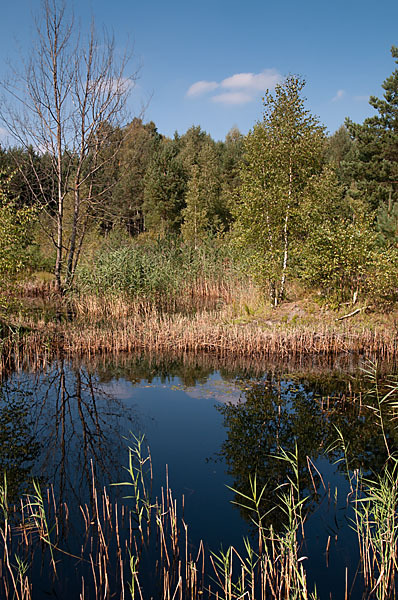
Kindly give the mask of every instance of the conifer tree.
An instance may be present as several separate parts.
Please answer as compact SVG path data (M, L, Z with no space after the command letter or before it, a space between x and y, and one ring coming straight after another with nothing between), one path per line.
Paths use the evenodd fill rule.
M185 197L187 176L178 153L178 144L173 140L162 140L150 162L144 180L144 199L143 210L146 230L152 230L162 235L179 232L182 218L181 212L185 204Z
M382 100L372 95L369 102L378 114L365 120L363 124L355 124L347 118L346 125L354 141L350 157L345 166L346 176L355 182L359 189L365 192L369 199L373 209L379 209L384 224L380 227L385 229L386 219L390 218L395 221L395 210L394 205L398 200L398 68L383 82L382 87L385 91ZM392 56L398 65L398 47L392 46L391 51Z

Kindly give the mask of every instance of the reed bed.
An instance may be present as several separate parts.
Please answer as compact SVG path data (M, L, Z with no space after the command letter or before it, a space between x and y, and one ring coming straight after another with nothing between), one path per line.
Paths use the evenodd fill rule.
M308 592L304 567L299 556L298 531L303 525L298 485L291 478L281 500L289 514L285 532L279 534L263 527L260 507L261 495L254 481L252 498L243 497L245 503L249 501L258 530L258 547L254 549L248 539L244 542L244 553L231 546L226 552L208 553L202 540L195 548L190 542L188 527L184 519L184 497L177 503L169 486L167 477L159 499L151 500L152 470L150 453L143 448L143 438L137 438L129 451L128 479L120 485L127 489L130 503L111 501L108 490L97 491L93 466L91 502L79 506L79 523L66 504L58 505L52 487L43 495L38 484L34 482L34 492L22 499L19 506L8 507L6 478L0 489L0 504L3 514L0 532L1 560L0 594L3 599L33 600L38 583L32 575L39 564L45 583L40 586L47 594L51 590L62 597L62 579L66 574L73 589L78 589L79 599L131 598L168 600L197 599L236 600L246 598L253 600L304 600L315 599L317 595ZM75 535L76 525L79 530L79 543L70 548L68 538ZM287 455L281 459L292 460Z
M355 355L378 356L386 361L393 360L398 354L398 339L396 325L387 321L372 327L344 320L338 323L333 315L326 318L323 312L306 315L300 306L293 304L291 312L275 318L275 312L267 312L259 290L248 278L231 276L224 279L219 275L200 275L180 281L174 292L150 288L132 297L123 292L110 290L105 294L76 291L63 297L58 294L53 282L27 283L19 287L22 309L9 320L12 325L0 326L0 374L8 367L19 366L22 361L40 364L57 355L69 357L145 352L198 355L202 353L214 355L219 359L259 361L276 357L280 360L297 360L301 357L334 357Z
M302 542L305 538L306 499L300 487L297 450L291 453L283 451L276 458L288 463L291 475L279 487L279 507L286 516L280 531L264 524L262 497L264 490L259 488L255 476L249 480L251 491L246 494L235 490L236 504L249 511L255 528L252 539L244 539L241 550L232 546L214 553L201 541L193 546L184 514L185 506L184 496L178 502L170 488L166 467L166 479L158 497L152 498L153 481L151 457L142 437L135 437L130 448L125 481L117 484L125 493L124 499L112 500L109 488L97 489L95 477L95 464L91 466L92 480L90 500L75 509L57 501L52 486L43 493L37 482L33 482L33 490L12 507L8 504L6 476L0 490L0 597L6 599L28 600L49 595L97 600L110 598L152 600L318 600L316 588L309 590L306 571L307 557L303 555ZM352 484L356 478L356 491L352 500L356 506L354 521L358 537L360 564L356 574L345 575L345 598L349 599L354 583L361 579L362 600L392 600L396 598L395 583L397 575L398 539L396 517L398 478L397 463L394 459L393 468L382 473L376 481L363 480L359 472L349 476ZM328 567L330 535L324 553ZM314 482L314 494L318 493Z
M219 312L201 312L190 316L179 314L166 314L146 305L134 305L125 316L109 314L106 319L85 320L80 318L59 324L40 322L12 330L10 335L0 340L1 352L0 371L11 365L19 366L24 356L28 362L39 362L61 353L66 357L139 352L192 354L211 353L221 358L236 358L265 359L273 356L283 359L314 355L333 356L355 354L378 356L384 360L393 360L397 355L397 338L394 330L383 329L356 331L344 330L336 331L327 326L313 331L309 326L285 327L268 327L258 323L240 323L221 322ZM117 303L113 310L119 310ZM120 310L125 310L124 303Z

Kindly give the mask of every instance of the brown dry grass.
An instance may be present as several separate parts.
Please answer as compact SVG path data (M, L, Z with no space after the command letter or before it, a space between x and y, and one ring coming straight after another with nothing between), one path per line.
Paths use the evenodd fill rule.
M211 353L223 358L259 359L272 356L283 358L314 355L334 356L357 353L380 357L389 361L397 356L398 342L396 314L367 314L364 310L351 319L336 321L337 317L353 309L344 306L339 313L333 312L304 297L282 304L277 310L265 306L258 291L254 286L234 286L218 283L202 282L196 291L188 288L185 294L166 309L153 301L132 301L122 297L75 296L66 300L58 297L50 282L23 290L25 310L14 316L10 334L1 340L2 369L7 364L18 365L25 357L29 362L42 361L58 353L68 357L137 352L170 353Z

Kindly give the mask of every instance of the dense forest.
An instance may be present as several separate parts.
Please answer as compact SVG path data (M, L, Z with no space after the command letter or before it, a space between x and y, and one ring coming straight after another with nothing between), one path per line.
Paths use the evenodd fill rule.
M57 149L43 143L27 144L28 135L13 147L0 147L0 271L4 287L14 281L53 273L59 290L64 293L77 289L100 293L110 289L130 293L144 289L151 263L157 263L181 255L193 264L196 256L217 253L220 268L236 264L236 272L249 273L269 302L276 306L287 297L295 285L336 303L358 301L390 309L398 299L398 68L383 82L383 96L369 98L375 114L360 124L348 120L331 136L306 106L303 79L291 75L263 98L263 116L246 136L233 127L223 141L216 141L199 126L192 126L183 135L176 132L173 138L162 135L155 124L136 117L125 126L112 120L120 107L115 104L106 119L98 118L86 128L80 152L67 141ZM398 63L398 47L391 47L392 58Z

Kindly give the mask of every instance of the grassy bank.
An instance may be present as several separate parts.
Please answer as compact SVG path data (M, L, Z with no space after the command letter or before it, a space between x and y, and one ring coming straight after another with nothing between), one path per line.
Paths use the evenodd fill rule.
M62 295L58 293L50 274L41 274L28 278L2 291L0 310L2 369L7 364L19 364L23 357L32 362L59 353L67 356L142 351L149 352L212 353L222 357L249 357L259 359L273 355L284 358L302 355L338 355L342 353L359 353L391 359L397 355L397 334L398 312L390 306L388 312L364 301L353 304L328 301L314 290L308 292L296 282L288 287L286 300L274 309L265 301L266 295L247 274L244 258L233 255L230 247L211 243L197 250L168 242L154 243L150 242L98 249L83 262L77 274L74 287Z
M398 351L396 313L371 313L361 310L349 319L338 319L353 311L352 307L343 306L337 311L321 306L308 297L299 297L272 310L261 302L261 296L255 287L203 280L195 288L189 287L177 298L169 299L166 308L157 300L130 298L124 295L101 296L85 293L75 293L65 297L59 297L51 283L29 284L19 288L17 308L8 313L7 323L2 324L2 366L14 363L18 365L23 357L30 361L61 353L67 356L133 352L214 353L221 357L295 357L299 355L337 355L343 353L359 353L393 359Z

